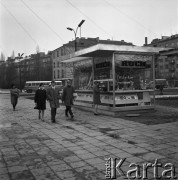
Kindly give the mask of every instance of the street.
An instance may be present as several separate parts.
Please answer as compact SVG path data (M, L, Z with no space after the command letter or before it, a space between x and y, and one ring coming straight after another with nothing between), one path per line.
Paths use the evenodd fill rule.
M0 180L96 180L106 179L107 172L106 163L106 158L117 159L126 158L121 168L126 173L121 177L120 172L116 170L116 178L120 180L128 177L128 172L131 168L128 166L132 163L138 164L141 169L143 164L150 162L156 164L156 160L162 164L158 169L158 173L156 176L152 168L148 168L147 173L148 179L153 179L158 175L163 179L169 175L172 179L178 176L178 122L164 123L166 124L147 125L132 121L128 121L124 119L100 115L95 117L92 112L87 112L74 109L75 121L71 121L64 116L64 108L62 105L57 111L56 125L50 122L50 109L47 101L47 109L45 112L45 123L38 119L38 112L34 108L34 101L21 96L19 100L16 111L13 111L10 102L10 94L0 94ZM164 174L165 167L166 163L171 163L174 169L172 173ZM142 178L145 176L141 173Z

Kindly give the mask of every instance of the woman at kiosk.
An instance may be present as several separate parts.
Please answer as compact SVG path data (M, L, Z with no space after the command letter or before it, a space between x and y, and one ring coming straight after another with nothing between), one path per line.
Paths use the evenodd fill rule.
M100 96L99 83L100 82L96 81L94 82L93 93L93 97L94 111L94 115L98 115L98 105L101 104Z

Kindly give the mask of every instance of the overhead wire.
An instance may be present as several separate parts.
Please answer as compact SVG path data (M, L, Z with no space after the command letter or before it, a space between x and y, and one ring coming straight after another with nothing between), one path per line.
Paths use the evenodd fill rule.
M106 5L107 4L117 11L118 11L122 14L126 16L133 21L146 30L154 34L155 34L153 31L146 27L141 23L137 20L131 16L130 16L126 13L122 11L116 6L114 6L106 0L102 0L105 1Z
M96 28L97 27L106 34L110 36L111 38L111 34L110 34L107 32L94 21L88 16L81 11L80 9L75 6L68 0L65 0L74 8L81 14L84 16L90 21L94 24L95 24Z
M49 24L44 21L34 10L31 10L33 9L22 0L21 1L25 6L27 8L33 13L36 17L48 27L58 38L64 42L65 42L63 38L53 29L49 26Z
M17 19L9 9L0 1L1 4L6 10L13 18L16 22L24 31L35 44L39 44L37 42L31 35L23 26Z

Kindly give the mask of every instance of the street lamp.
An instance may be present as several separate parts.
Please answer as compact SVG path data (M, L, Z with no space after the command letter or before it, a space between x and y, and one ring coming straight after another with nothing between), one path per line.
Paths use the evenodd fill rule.
M80 26L80 29L85 20L82 20L78 25L76 29L76 31L73 29L69 27L67 27L67 29L74 32L75 38L75 51L77 51L77 45L76 41L77 31Z
M22 91L21 86L21 70L20 59L22 59L24 53L20 54L21 53L18 53L18 57L17 57L19 60L19 81L20 85L19 83L20 91Z

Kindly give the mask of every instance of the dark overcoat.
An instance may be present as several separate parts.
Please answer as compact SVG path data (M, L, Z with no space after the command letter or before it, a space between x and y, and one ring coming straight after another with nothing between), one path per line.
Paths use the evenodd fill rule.
M19 91L16 87L15 89L11 89L10 91L11 97L11 103L12 105L16 105L18 103L18 99L20 91L20 89Z
M74 87L72 86L66 86L65 88L64 86L62 97L62 101L64 102L65 106L69 106L73 105L73 102L74 98L73 93L75 93Z
M36 90L36 91L34 99L35 103L37 103L37 109L40 110L45 110L46 108L46 97L47 99L46 90L44 89L40 89Z
M93 90L93 104L101 104L100 96L100 92L99 87L98 85L94 85Z
M47 89L47 100L49 101L51 109L52 108L58 108L59 106L60 93L60 89L56 87L55 88L54 90L51 86L50 88Z

